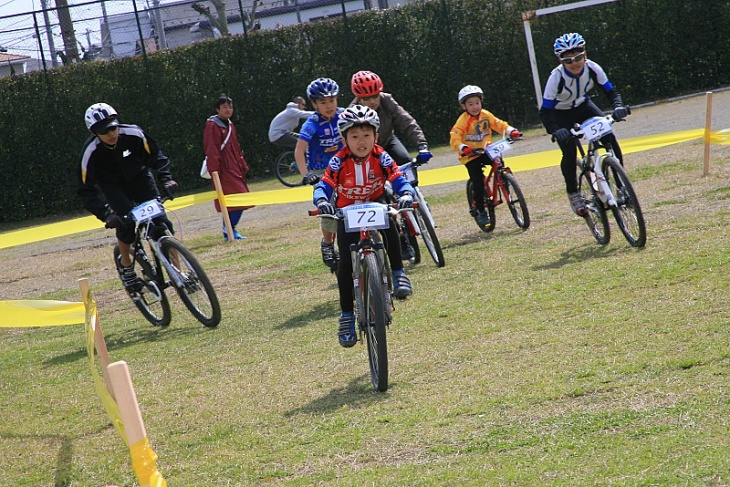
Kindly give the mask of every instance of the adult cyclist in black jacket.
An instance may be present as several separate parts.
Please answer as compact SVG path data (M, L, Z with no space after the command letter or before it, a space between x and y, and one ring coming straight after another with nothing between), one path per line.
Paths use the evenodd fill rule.
M167 195L172 195L179 186L171 176L169 159L159 148L154 140L137 125L120 124L116 110L108 104L97 103L90 106L85 112L85 124L91 135L84 144L77 174L78 180L77 192L85 208L105 224L105 228L115 228L120 250L120 261L116 264L124 286L129 292L142 290L143 284L134 271L130 249L135 237L135 222L122 218L139 204L160 197L154 170ZM171 230L173 224L165 217L160 217ZM104 200L100 198L99 193L103 194Z
M617 121L627 117L627 110L623 105L622 97L609 80L601 66L587 58L584 39L579 33L566 33L555 40L553 49L560 63L551 73L546 83L539 115L544 126L558 143L562 152L561 169L565 182L571 208L579 216L587 216L587 208L578 190L576 168L577 147L571 137L569 130L576 123L580 124L591 117L602 116L603 112L591 101L588 92L598 84L613 105L613 116ZM623 164L622 152L614 135L610 134L600 140L605 143L610 143L619 162Z

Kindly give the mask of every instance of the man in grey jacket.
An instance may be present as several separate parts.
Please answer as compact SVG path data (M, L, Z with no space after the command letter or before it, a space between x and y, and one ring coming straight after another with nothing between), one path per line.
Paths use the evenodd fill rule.
M293 151L295 147L299 137L294 131L300 123L300 120L309 118L314 112L305 110L306 102L303 97L297 95L293 100L287 104L286 108L274 117L270 124L269 131L269 140L273 143L286 149Z
M383 83L378 75L370 71L359 71L352 76L351 83L351 88L356 97L350 105L358 104L367 106L376 111L380 119L380 127L378 131L378 145L382 146L399 165L407 163L411 158L403 143L396 136L395 131L407 138L409 143L418 148L418 159L423 163L427 162L431 157L426 138L422 130L414 118L398 104L391 94L383 92Z

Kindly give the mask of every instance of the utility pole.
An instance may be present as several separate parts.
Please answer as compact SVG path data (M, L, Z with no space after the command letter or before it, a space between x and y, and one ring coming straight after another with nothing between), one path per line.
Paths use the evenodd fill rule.
M52 67L58 67L58 63L56 54L56 50L53 38L53 34L49 17L48 13L47 0L41 0L45 25L45 29L52 63Z
M159 44L158 48L162 50L167 49L166 37L161 15L160 8L159 0L153 0L154 15L155 21L155 29L157 33L158 43Z
M101 5L103 19L102 34L102 56L106 58L114 58L114 50L112 36L107 13L105 2L106 1L102 0Z
M56 5L65 51L65 56L69 62L74 63L79 61L78 44L76 40L74 31L73 24L68 6L67 0L56 0Z

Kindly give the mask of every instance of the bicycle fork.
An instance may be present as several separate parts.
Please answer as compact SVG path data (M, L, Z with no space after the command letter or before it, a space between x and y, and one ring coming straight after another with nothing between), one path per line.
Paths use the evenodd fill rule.
M174 283L175 287L178 289L183 288L185 284L182 277L178 271L169 261L163 254L160 247L159 241L153 240L155 239L150 239L149 241L157 259L167 271L168 275Z
M605 175L602 170L602 158L608 156L607 154L602 157L597 155L592 155L593 169L590 173L591 183L594 189L604 205L611 207L616 207L617 203L608 183Z

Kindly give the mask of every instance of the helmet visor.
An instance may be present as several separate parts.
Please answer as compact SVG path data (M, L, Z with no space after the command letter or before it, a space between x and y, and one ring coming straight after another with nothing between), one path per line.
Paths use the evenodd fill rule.
M118 126L120 121L115 117L111 117L96 123L92 126L90 130L94 133L100 135L104 135L108 133L111 129Z

